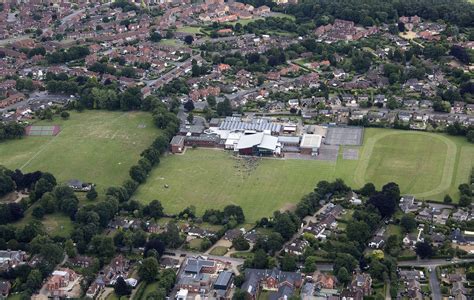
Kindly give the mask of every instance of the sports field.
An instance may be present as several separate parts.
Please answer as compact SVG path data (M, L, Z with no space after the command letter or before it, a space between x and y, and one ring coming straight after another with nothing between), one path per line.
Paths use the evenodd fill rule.
M151 174L146 184L142 185L135 197L145 203L157 198L162 202L167 212L175 213L187 206L194 205L199 213L210 208L221 208L229 204L237 204L242 206L249 221L254 221L264 216L269 216L274 210L293 207L300 198L311 191L318 181L341 178L354 187L359 187L368 182L373 182L379 188L390 180L399 183L403 193L410 193L421 199L441 200L447 192L457 200L457 185L467 181L470 170L474 163L474 146L470 145L465 139L430 133L369 128L365 130L363 147L348 147L359 151L358 160L344 160L341 149L337 162L278 159L237 160L228 153L220 150L188 149L184 155L171 155L162 159L160 164Z
M57 136L29 136L19 140L13 140L0 143L0 164L13 169L18 168L25 172L40 170L51 172L60 181L66 181L72 179L96 183L101 188L121 184L128 176L129 168L136 163L142 150L149 146L159 133L153 123L151 114L142 112L125 113L121 112L85 111L81 113L72 112L69 120L63 120L58 117L51 121L43 121L35 123L35 125L59 125L61 130Z

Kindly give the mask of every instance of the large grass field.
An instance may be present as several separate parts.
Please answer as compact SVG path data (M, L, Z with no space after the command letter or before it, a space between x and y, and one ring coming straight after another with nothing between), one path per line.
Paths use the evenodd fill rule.
M242 206L249 222L254 221L279 209L293 207L303 196L311 191L318 181L342 178L351 186L357 188L368 182L373 182L378 188L390 181L396 182L401 186L402 192L412 194L421 199L441 200L447 192L457 200L457 186L461 183L466 182L474 162L474 148L465 139L438 134L419 132L369 128L365 130L363 147L359 147L359 160L343 160L341 153L337 162L314 161L282 159L261 159L253 166L235 159L229 152L219 150L189 149L182 155L170 155L162 159L160 165L152 171L147 183L140 187L135 197L145 203L157 198L162 202L167 212L175 213L190 205L194 205L199 213L210 208L221 208L229 204L237 204Z
M61 131L56 137L25 137L20 140L13 140L0 143L0 164L12 169L18 168L25 172L40 170L50 172L61 182L73 179L96 183L100 189L115 185L120 185L128 176L128 169L138 161L140 152L150 145L159 132L154 125L151 114L142 112L125 113L121 112L85 111L81 113L72 112L69 121L56 118L52 121L45 121L37 122L38 125L61 125Z

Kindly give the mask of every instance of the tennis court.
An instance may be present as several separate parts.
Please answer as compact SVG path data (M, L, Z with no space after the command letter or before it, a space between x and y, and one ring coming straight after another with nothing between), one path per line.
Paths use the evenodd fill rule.
M44 126L33 125L26 127L26 135L29 136L56 136L60 131L60 127L56 125L48 126Z
M351 127L329 127L327 133L324 143L328 145L346 145L357 146L362 145L363 139L363 127Z

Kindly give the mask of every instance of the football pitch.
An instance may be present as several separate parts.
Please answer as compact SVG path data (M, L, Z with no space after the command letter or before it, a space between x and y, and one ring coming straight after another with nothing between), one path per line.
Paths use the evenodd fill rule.
M365 130L363 147L346 146L341 148L336 162L286 159L236 159L229 152L211 149L187 149L184 155L170 155L162 159L160 165L152 171L146 183L139 188L135 198L145 203L155 199L160 200L168 213L175 213L193 204L199 214L210 208L222 208L230 203L242 206L249 222L253 222L264 216L270 216L273 211L280 209L291 208L306 194L312 191L318 181L342 178L348 185L357 188L368 182L372 182L379 188L387 182L393 181L399 184L403 193L415 195L419 199L442 201L444 195L448 193L457 201L458 196L457 185L466 182L474 162L474 147L463 138L431 133L370 128ZM344 159L343 151L350 149L358 149L358 159Z
M51 172L60 182L76 179L86 182L96 183L100 189L114 185L119 185L129 177L128 172L130 167L138 161L139 155L158 135L159 131L153 123L151 114L143 112L127 112L85 111L81 113L72 112L69 120L63 120L56 116L53 121L44 121L34 122L36 126L58 125L62 130L55 136L26 136L19 140L12 140L0 143L0 164L12 169L21 169L24 173L38 170Z

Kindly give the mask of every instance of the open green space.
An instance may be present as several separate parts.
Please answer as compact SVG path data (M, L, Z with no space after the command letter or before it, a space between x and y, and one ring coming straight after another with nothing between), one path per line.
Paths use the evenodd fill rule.
M457 186L461 183L466 182L474 162L474 147L463 138L431 133L370 128L365 130L363 146L359 147L359 160L344 160L341 154L336 162L281 159L259 159L255 167L246 167L244 163L227 152L219 150L189 149L182 155L169 155L163 158L159 166L152 171L146 183L140 187L135 197L145 203L158 199L163 202L166 212L175 213L193 204L199 214L210 208L218 209L230 204L236 204L242 206L248 221L253 222L264 216L270 216L273 211L280 209L290 209L306 194L313 190L318 181L342 178L350 186L358 188L367 182L372 182L379 188L387 182L393 181L399 184L403 193L412 194L420 199L441 201L447 192L455 199L458 198Z
M224 255L228 252L228 248L223 246L215 246L210 252L211 255L219 256L223 256Z
M82 181L96 183L99 189L121 184L127 178L130 167L138 161L140 153L149 146L160 132L153 123L151 114L143 112L127 112L85 111L81 113L72 112L69 120L63 120L57 117L52 121L37 121L35 125L57 125L61 126L61 132L56 136L30 136L15 140L0 143L0 164L12 169L20 169L24 172L29 172L37 170L51 172L61 183L75 178Z
M201 32L201 27L197 26L184 26L176 29L177 32L185 33L196 34L200 34Z

